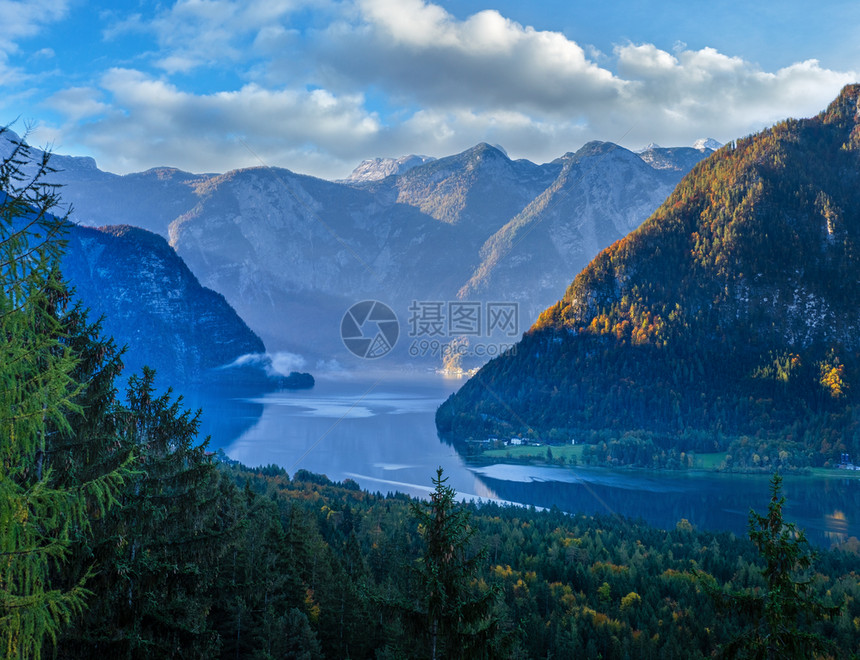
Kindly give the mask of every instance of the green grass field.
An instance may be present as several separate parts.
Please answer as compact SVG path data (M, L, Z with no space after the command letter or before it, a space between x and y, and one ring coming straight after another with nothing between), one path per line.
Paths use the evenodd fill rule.
M481 456L485 459L504 461L545 463L547 458L547 448L551 449L553 462L558 462L560 458L566 463L570 463L570 458L574 457L578 463L581 459L586 444L574 445L510 446L500 449L486 450ZM723 466L727 452L706 453L694 454L693 469L708 470L717 470ZM803 473L816 477L860 479L860 471L838 470L830 468L807 468Z
M539 447L533 446L509 446L502 449L489 450L483 453L483 457L490 458L504 459L508 458L516 460L545 460L547 455L547 448L551 449L554 461L562 457L567 462L571 456L580 459L585 445L564 445L552 446L544 445Z
M529 461L542 462L546 460L548 446L552 452L553 462L561 458L566 462L570 462L571 456L580 461L585 445L581 445L535 446L509 446L504 448L485 451L481 457L488 459L520 461ZM693 468L709 470L719 469L725 460L726 452L712 453L695 454Z
M693 467L703 469L716 469L720 467L725 460L727 452L719 452L715 453L708 453L694 454L695 457Z

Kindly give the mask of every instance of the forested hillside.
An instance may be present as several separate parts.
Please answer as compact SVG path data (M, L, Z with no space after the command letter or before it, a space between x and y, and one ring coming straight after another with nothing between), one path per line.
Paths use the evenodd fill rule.
M766 469L833 464L845 451L855 458L860 452L857 405L860 394L860 251L860 120L858 116L858 86L848 86L826 111L811 119L787 121L729 145L695 167L643 227L603 251L577 276L560 302L546 310L514 350L489 364L438 410L439 429L457 442L515 435L568 442L570 438L601 443L602 461L665 466L683 452L728 452L727 467Z
M163 238L146 230L124 225L95 228L69 225L65 238L68 242L62 262L62 274L74 287L76 298L89 309L93 318L103 317L105 332L129 348L124 357L127 374L138 372L144 364L157 369L162 379L175 385L189 386L220 381L244 382L249 388L275 388L262 369L222 369L244 356L257 355L262 359L266 351L263 341L251 330L221 295L200 285L197 279Z

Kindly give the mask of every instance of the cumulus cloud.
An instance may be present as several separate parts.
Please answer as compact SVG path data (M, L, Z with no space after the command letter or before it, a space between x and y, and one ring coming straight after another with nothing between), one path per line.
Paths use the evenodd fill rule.
M172 165L195 171L219 171L264 163L330 178L343 177L362 158L422 153L441 157L485 141L503 145L512 156L545 162L592 139L611 140L633 148L653 141L666 145L688 144L705 135L724 141L750 133L786 116L808 116L823 108L844 84L856 80L856 72L830 70L814 60L791 63L773 72L713 48L691 49L678 40L670 52L648 43L624 43L605 55L584 47L559 32L539 30L487 9L462 19L427 0L365 0L318 2L307 0L181 0L149 17L133 16L116 21L104 36L117 39L125 32L148 32L157 47L133 68L112 68L98 78L51 96L48 105L68 118L67 124L51 127L71 143L88 145L103 167L123 172L159 165ZM187 88L187 81L208 71L220 74L221 89ZM22 18L17 35L32 24ZM300 9L303 22L293 20Z
M609 71L590 61L581 47L558 32L539 31L507 19L494 10L483 11L461 22L438 6L415 0L364 0L360 3L362 20L354 24L337 23L328 30L318 51L333 84L377 84L421 106L448 107L467 107L478 110L500 109L547 113L583 112L618 98L625 84Z
M658 136L664 143L669 136L685 141L707 134L719 134L722 141L741 136L789 116L808 116L817 113L831 100L842 86L855 80L857 73L832 71L824 68L815 60L796 63L773 72L766 72L741 58L727 56L711 48L696 51L684 50L670 54L649 44L624 46L616 49L619 75L629 82L620 110L630 107L629 117L639 115L631 139L641 142ZM599 116L591 123L597 130L608 128Z
M110 106L98 100L102 93L98 89L91 87L72 87L59 91L48 99L47 104L73 121L95 117L102 115L110 110Z
M106 72L99 85L111 99L111 109L98 121L68 129L77 133L86 132L86 142L98 150L100 164L122 172L143 163L165 163L194 171L216 171L239 166L279 165L314 174L325 174L345 153L354 158L365 150L379 129L377 118L363 109L363 98L359 95L337 97L324 90L267 90L252 82L235 91L201 95L183 91L175 85L136 70L116 68Z

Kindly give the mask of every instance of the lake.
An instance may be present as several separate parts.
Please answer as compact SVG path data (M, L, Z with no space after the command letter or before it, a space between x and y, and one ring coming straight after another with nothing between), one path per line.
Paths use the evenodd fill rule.
M278 464L293 475L299 468L323 474L334 480L353 479L367 490L384 493L398 491L421 497L431 491L436 468L442 466L451 486L465 499L489 499L545 507L556 506L567 512L635 516L662 528L671 528L683 517L700 529L746 534L749 509L765 512L769 498L768 477L695 472L662 472L646 470L516 465L468 465L450 445L439 440L433 418L438 405L465 381L428 373L403 374L380 372L357 375L346 373L320 375L313 390L277 392L250 399L236 395L205 399L189 397L191 404L204 406L203 432L213 435L213 448L222 447L229 456L247 465ZM846 478L835 471L832 477L785 477L783 492L787 499L785 516L805 530L811 541L825 547L852 536L860 537L860 479Z

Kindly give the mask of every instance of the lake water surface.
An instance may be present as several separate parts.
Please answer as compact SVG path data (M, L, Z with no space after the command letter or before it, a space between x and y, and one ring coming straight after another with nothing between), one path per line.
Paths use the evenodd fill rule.
M691 472L662 472L645 470L507 465L471 466L437 436L433 416L438 405L464 382L430 373L397 374L381 373L357 376L345 374L318 377L313 390L277 392L249 400L240 397L192 403L204 406L204 432L213 434L213 447L223 447L229 456L247 465L278 464L292 475L300 468L323 474L334 480L354 479L365 489L384 493L398 491L421 497L432 490L431 479L440 465L459 494L468 499L492 499L591 514L617 514L639 518L668 529L684 517L699 529L724 530L746 535L749 508L765 512L769 498L768 477ZM810 540L825 547L851 536L860 537L860 479L844 478L835 471L832 477L785 477L786 517L805 529Z

